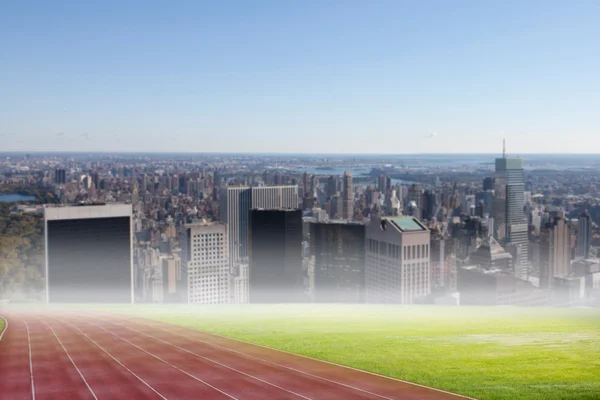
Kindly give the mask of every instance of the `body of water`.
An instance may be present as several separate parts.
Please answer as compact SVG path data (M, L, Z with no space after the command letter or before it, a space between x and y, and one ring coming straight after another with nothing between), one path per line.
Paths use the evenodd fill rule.
M36 198L33 196L29 196L17 194L0 194L0 202L5 203L15 202L26 201L34 201Z

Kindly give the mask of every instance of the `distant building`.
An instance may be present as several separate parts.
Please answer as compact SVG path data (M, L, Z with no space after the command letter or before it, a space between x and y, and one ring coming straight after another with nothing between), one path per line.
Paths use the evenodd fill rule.
M317 302L364 303L365 277L365 224L348 222L331 222L329 223L310 223L310 247L312 262L314 266L314 299Z
M495 197L493 209L494 213L495 238L502 244L510 243L520 248L520 260L513 260L514 265L520 267L515 272L518 277L525 278L528 274L528 222L524 213L524 181L523 160L516 158L503 158L496 159L495 193Z
M424 196L424 189L420 185L414 184L409 187L408 193L408 198L409 204L413 203L413 207L415 208L413 216L419 219L423 218L425 201Z
M252 209L250 213L249 224L249 301L253 303L273 303L298 302L306 300L303 285L302 259L303 259L302 211L297 209L291 210L280 210Z
M44 210L45 226L46 270L46 300L50 303L132 303L134 299L132 225L132 206L125 204L100 204L80 206L46 206Z
M587 210L586 210L581 214L579 216L579 228L577 232L577 255L585 259L589 258L590 254L592 225L591 227L592 220Z
M183 298L182 294L183 290L182 286L181 265L180 259L172 257L162 259L162 272L163 294L163 298L165 302L170 302L177 303L181 302Z
M417 218L407 217L388 218L374 218L367 227L366 248L366 300L370 303L382 303L413 304L417 298L428 295L431 290L430 251L430 232Z
M493 177L486 177L483 182L483 191L494 190L495 188L495 181Z
M547 288L551 287L555 277L565 277L571 274L570 229L565 220L564 216L554 218L541 229L540 236L540 288Z
M475 266L458 267L458 290L460 294L460 303L463 305L489 305L493 306L502 305L535 306L549 305L549 291L540 290L533 286L531 282L517 278L510 272L497 269L487 270L483 268Z
M478 247L476 251L471 254L470 259L470 264L481 267L486 270L502 270L508 272L513 272L513 256L503 248L496 240L490 237L483 241L483 243Z
M55 172L55 183L60 184L65 184L66 182L66 173L65 169L56 169Z
M349 171L345 171L343 179L343 206L341 215L342 219L352 220L354 216L354 188L352 180L352 173Z
M230 302L229 283L230 278L229 273L230 269L228 253L229 248L228 243L227 226L221 223L194 223L182 226L180 240L182 247L182 262L184 283L186 290L186 302L190 304L217 304Z

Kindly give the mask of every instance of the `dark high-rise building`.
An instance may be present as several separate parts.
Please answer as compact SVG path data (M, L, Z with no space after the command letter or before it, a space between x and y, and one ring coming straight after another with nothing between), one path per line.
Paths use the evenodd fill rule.
M59 169L55 170L55 183L59 184L63 184L66 183L66 173L65 169Z
M579 257L588 258L591 244L591 218L587 210L578 216L579 222L579 227L577 233L577 254Z
M362 223L343 222L345 223L333 222L329 223L310 223L310 240L311 262L314 262L314 301L321 302L364 303L365 290L365 227Z
M386 176L382 174L378 178L378 191L385 194L387 189L387 180Z
M327 196L330 197L334 196L336 194L337 190L336 180L334 176L329 176L327 180L327 184L326 188Z
M267 186L259 187L235 186L222 188L220 198L220 220L227 225L229 252L230 261L234 264L247 257L248 253L249 210L257 208L266 209L294 209L298 208L298 186Z
M303 288L303 282L302 259L303 255L302 214L302 210L270 210L254 209L250 211L249 226L249 259L250 263L249 276L249 302L254 303L271 303L300 302L306 299Z
M91 175L92 185L93 183L94 188L98 189L99 187L99 175L97 172L93 172Z
M45 206L46 279L46 300L50 303L133 303L133 266L131 222L132 206L124 204L109 204L111 205L61 206Z
M494 190L495 186L495 181L493 177L486 177L483 182L483 191L490 190Z
M479 217L483 217L486 214L492 217L493 213L494 193L492 189L487 189L489 190L477 192L475 196L476 205L482 205L481 209L482 213Z
M353 219L354 213L354 188L352 180L352 173L349 171L345 171L343 179L343 200L342 219L350 220Z
M304 197L306 197L309 195L310 191L310 177L308 173L309 172L304 172L303 175L303 189Z
M525 278L528 273L528 222L524 212L524 179L523 160L516 158L504 158L496 159L495 196L493 209L494 213L494 225L495 235L502 245L511 244L519 248L520 260L513 260L517 277Z

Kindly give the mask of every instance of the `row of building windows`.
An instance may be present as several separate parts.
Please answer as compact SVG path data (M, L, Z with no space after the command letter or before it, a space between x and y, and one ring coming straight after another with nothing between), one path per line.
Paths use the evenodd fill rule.
M385 257L400 259L401 255L400 246L384 242L382 242L372 239L368 239L367 246L369 252L378 254ZM408 245L402 247L402 259L407 260L420 259L429 257L429 244L422 244L418 245Z

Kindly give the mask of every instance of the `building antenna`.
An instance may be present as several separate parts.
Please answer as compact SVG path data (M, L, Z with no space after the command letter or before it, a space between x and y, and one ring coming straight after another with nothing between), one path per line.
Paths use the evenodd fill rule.
M503 158L506 158L506 148L505 139L503 139Z

